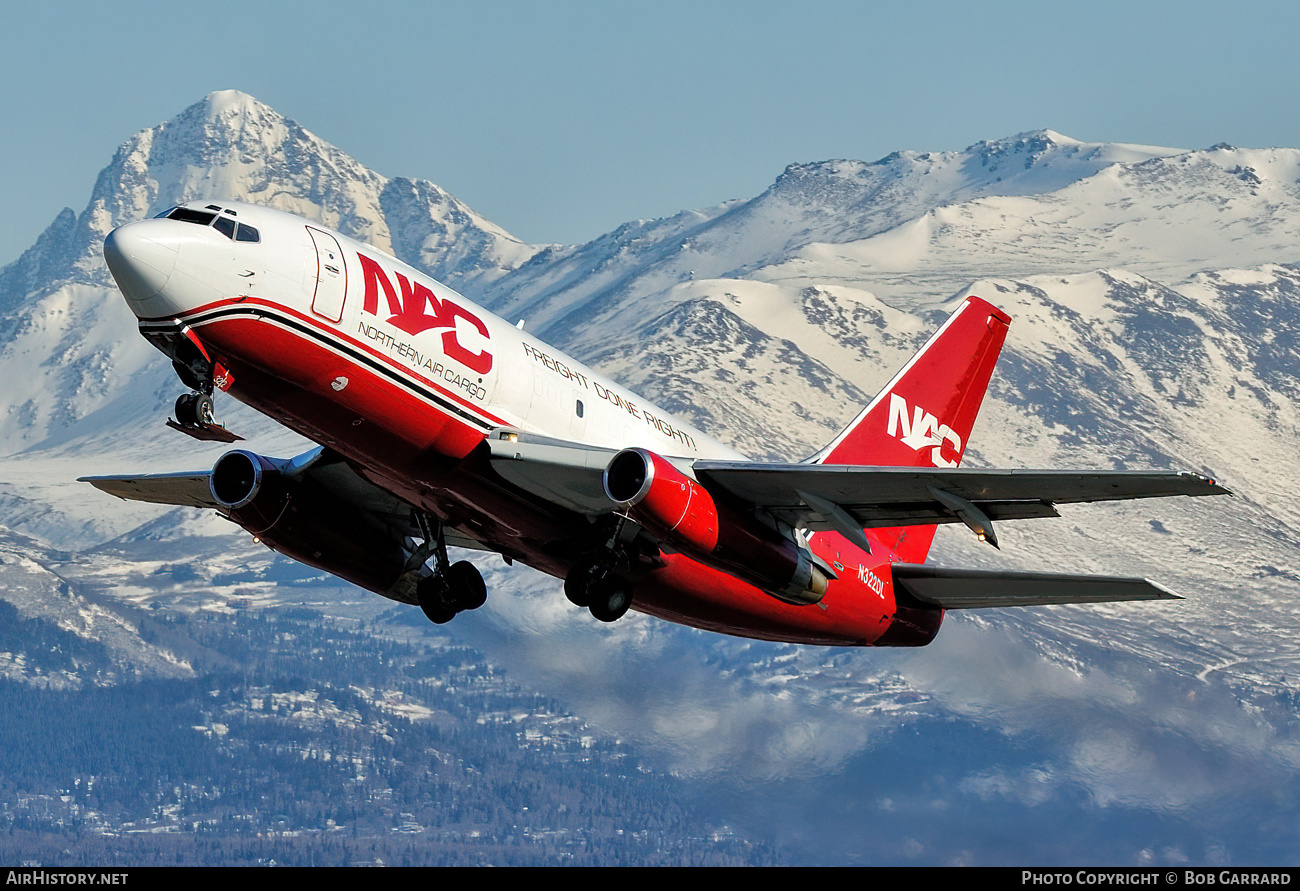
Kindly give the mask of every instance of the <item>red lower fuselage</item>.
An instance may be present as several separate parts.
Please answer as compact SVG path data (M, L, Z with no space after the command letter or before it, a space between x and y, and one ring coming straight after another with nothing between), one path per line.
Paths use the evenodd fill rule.
M214 360L228 371L228 394L345 457L364 477L501 554L563 579L577 556L593 544L589 521L510 485L492 470L483 447L488 428L507 424L438 380L419 374L367 342L321 320L267 300L245 297L201 306L179 317L141 321L146 335L182 325L189 329ZM631 576L634 609L671 621L733 635L788 642L837 645L918 644L936 634L942 612L896 610L889 564L899 559L882 543L869 555L834 532L821 532L808 538L813 552L837 570L821 603L790 605L728 573L680 553L664 553L656 566ZM333 384L342 378L348 383L341 391Z

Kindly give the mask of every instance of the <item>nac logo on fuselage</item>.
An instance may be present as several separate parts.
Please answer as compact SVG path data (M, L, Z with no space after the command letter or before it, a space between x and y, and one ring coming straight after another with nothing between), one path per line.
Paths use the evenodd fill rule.
M444 329L441 338L444 355L480 374L487 374L493 366L493 356L486 349L475 352L460 344L457 333L457 319L463 319L487 340L489 333L484 323L475 314L447 299L440 299L427 287L397 271L392 274L398 279L398 290L394 287L386 272L376 260L358 252L365 285L362 311L379 316L379 295L382 290L390 314L385 321L413 336L429 330Z
M930 460L935 467L957 467L961 455L962 443L960 436L919 405L912 409L909 417L909 408L904 398L895 393L891 393L887 433L917 451L930 447ZM946 457L943 453L945 444L953 458Z

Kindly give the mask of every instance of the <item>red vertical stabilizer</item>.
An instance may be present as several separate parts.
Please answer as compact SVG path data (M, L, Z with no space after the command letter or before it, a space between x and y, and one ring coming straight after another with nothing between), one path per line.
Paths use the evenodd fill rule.
M867 406L840 434L809 460L813 463L879 466L954 467L960 463L1010 323L1010 317L986 301L972 295L959 307ZM904 561L923 563L934 534L934 525L873 529L867 534L896 551Z

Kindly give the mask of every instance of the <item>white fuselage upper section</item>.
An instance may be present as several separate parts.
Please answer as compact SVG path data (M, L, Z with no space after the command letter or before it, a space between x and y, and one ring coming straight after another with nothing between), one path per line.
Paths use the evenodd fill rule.
M735 458L744 456L387 254L289 214L260 207L226 202L195 202L170 212L179 218L147 220L117 228L105 243L105 256L134 313L143 320L181 319L224 302L243 300L270 304L299 318L317 334L381 356L404 375L453 401L485 431L502 426L613 449L638 445L669 456Z

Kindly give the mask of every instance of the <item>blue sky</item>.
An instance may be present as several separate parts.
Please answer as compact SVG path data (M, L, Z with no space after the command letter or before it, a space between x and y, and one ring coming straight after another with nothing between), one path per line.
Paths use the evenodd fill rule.
M896 150L941 151L1046 126L1082 140L1130 142L1200 148L1222 141L1245 146L1300 146L1294 96L1300 64L1291 44L1300 21L1300 7L1278 2L995 3L739 2L381 2L363 3L90 3L6 4L6 27L0 37L0 119L6 122L0 150L7 213L0 224L0 265L18 257L63 206L84 208L97 173L129 135L175 115L212 90L236 88L256 96L385 175L432 179L526 241L586 241L629 219L658 216L759 193L790 163L845 157L872 160Z

